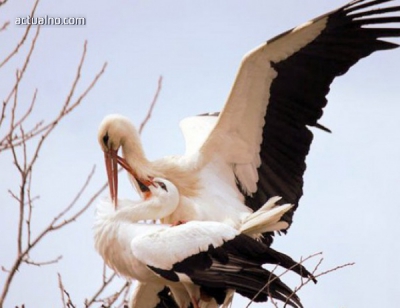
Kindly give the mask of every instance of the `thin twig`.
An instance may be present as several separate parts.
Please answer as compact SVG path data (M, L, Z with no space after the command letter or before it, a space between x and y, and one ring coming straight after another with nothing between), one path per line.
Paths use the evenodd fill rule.
M158 80L158 84L157 89L155 93L154 97L151 103L147 113L144 119L140 125L140 126L138 131L140 135L142 132L142 131L150 119L155 105L157 101L162 87L162 82L163 78L161 75Z
M0 119L0 129L1 127L1 126L5 118L6 108L7 110L7 102L3 101L2 105L2 109ZM0 140L0 144L1 146L1 142Z
M30 31L32 25L30 24L29 24L26 29L23 36L19 42L16 46L11 52L0 64L0 68L6 63L16 54L17 54L20 48L24 43ZM31 12L30 15L31 16L33 17L35 14L36 9L40 0L36 0L33 7ZM4 1L0 4L2 5L7 1Z
M116 303L116 302L124 292L128 290L129 291L131 283L130 281L126 281L118 291L117 291L112 295L106 299L105 298L105 303L106 301L108 307L112 307L112 305ZM124 298L122 298L122 303L124 302Z
M95 172L95 166L93 166L93 167L87 178L85 182L72 201L69 205L56 216L54 218L52 224L51 222L52 227L52 231L60 228L64 225L68 223L68 220L64 220L65 221L58 225L55 225L56 221L57 222L70 211L80 198L83 193L86 189L90 182ZM74 216L73 215L69 220L74 220L75 214Z
M109 284L112 282L115 277L117 277L117 275L115 272L108 278L107 278L105 282L103 282L101 286L97 291L92 297L92 298L88 300L86 298L85 302L85 306L86 308L90 307L93 303L97 302L98 298Z
M8 0L0 0L0 6L1 6L7 3Z
M320 273L316 273L323 260L322 256L318 261L316 265L311 273L315 279L322 276L345 267L351 266L356 264L352 262L337 266L331 269L329 269ZM246 307L246 308L250 307L256 297L261 293L267 288L269 289L270 284L275 280L280 278L292 269L296 264L275 277L269 280L268 281L249 302ZM292 294L288 296L284 305L286 307L287 303L291 298L293 296L302 288L311 281L314 280L310 277L303 279L302 276L300 285L295 287ZM301 258L300 265L307 261L317 256L322 255L322 251L311 255L305 258ZM277 303L273 301L273 297L269 296L271 300L275 307L277 307ZM275 268L272 272L277 268Z
M65 225L66 225L73 221L83 213L84 213L97 196L106 188L103 186L98 193L93 196L89 201L87 205L71 217L58 225L54 225L58 220L54 221L35 238L25 250L22 249L22 227L19 228L18 239L18 252L17 257L6 279L0 299L0 307L2 306L9 289L11 283L22 261L33 247L48 233L58 229ZM18 162L15 146L17 146L11 142L10 146L14 161L21 174L20 198L19 196L20 204L20 221L24 221L25 188L27 175L32 172L32 168L39 156L39 152L45 140L63 117L73 109L78 106L84 97L81 95L76 102L67 109L63 108L60 114L48 127L42 136L37 145L31 160L27 166L24 161L25 168L22 168ZM104 64L102 69L95 77L83 93L87 93L92 88L103 73L104 73L105 66ZM27 139L23 139L21 143L26 144ZM81 73L78 69L78 75ZM88 187L86 183L84 187ZM19 83L17 82L17 88Z
M21 251L17 256L10 270L5 282L2 293L0 297L0 307L2 307L7 294L14 277L22 262L26 262L26 259L30 252L47 234L60 228L60 226L54 226L62 216L59 216L59 218L55 220L53 219L51 223L46 227L31 241L30 245L28 245L24 248ZM63 226L73 221L80 215L89 207L88 204L93 203L95 199L102 190L100 189L98 193L90 199L87 205L76 214L70 218L65 220L62 224ZM86 188L93 174L94 167L89 175L87 180L84 185L85 189ZM20 204L24 204L24 200L25 199L21 198ZM26 193L21 191L22 194Z
M107 277L107 267L105 262L103 262L103 268L102 277L103 285L106 281Z
M130 280L129 285L124 291L124 295L123 293L122 299L123 299L121 303L117 308L122 308L127 307L129 297L132 285L132 280L131 282Z
M16 83L11 91L5 100L5 102L8 102L11 98L13 95L15 91L15 89L18 85L20 81L23 77L26 70L28 66L32 55L36 45L37 40L39 36L41 27L39 26L38 26L34 37L32 40L30 48L26 57L23 65L19 72L19 75ZM1 69L1 64L0 67Z
M64 291L64 287L62 281L62 279L60 273L57 273L58 277L58 283L61 295L62 305L63 303L63 308L67 308L65 300Z
M32 173L29 173L28 180L27 190L28 204L28 216L26 220L27 236L27 245L30 246L31 244L31 226L32 214L33 204L33 200L31 197L31 187Z
M322 276L337 270L344 268L345 267L352 266L356 263L352 262L346 263L327 270L317 274L316 272L319 267L322 263L323 262L323 258L321 258L318 262L313 271L312 270L312 275L313 275L315 279ZM312 280L309 278L306 279L301 281L300 285L295 287L292 294L287 298L289 299Z
M66 290L62 282L61 276L58 272L58 277L59 287L62 294L61 296L62 300L64 306L62 307L69 308L76 308L76 306L72 301L70 295ZM65 299L64 293L67 297L67 302Z
M4 25L0 27L0 32L6 30L10 23L10 21L7 21L3 24Z
M11 271L7 269L3 266L1 266L1 270L4 272L8 273Z
M20 201L19 197L14 194L11 190L8 190L8 192L11 196L14 200L15 199L17 202L21 202Z
M11 91L7 97L3 102L2 114L0 118L0 127L5 118L5 113L10 100L14 95L14 102L11 113L11 117L10 129L9 131L0 142L0 151L11 147L11 143L14 144L14 139L19 137L13 137L13 134L16 127L15 122L15 112L17 105L17 93L19 84L22 79L27 68L34 49L35 49L36 44L40 31L40 25L36 31L35 35L32 41L31 46L27 55L24 62L23 66L21 70L17 70L16 75L17 76L16 81ZM32 106L30 106L27 113L23 117L27 116L30 114ZM34 101L36 98L34 94L34 99L32 104L34 104ZM20 125L23 122L17 121ZM21 141L23 140L20 136Z
M296 264L291 267L285 270L282 274L278 275L275 275L277 276L273 278L268 280L264 287L259 290L256 294L250 301L246 307L247 308L254 302L255 298L259 296L265 289L269 288L270 284L277 279L278 279L285 274L298 265ZM322 254L322 252L318 252L320 253L316 253L309 256L300 262L300 264L314 257ZM275 267L275 268L272 272L273 274L274 270L278 267Z
M27 118L31 113L35 104L37 96L38 91L39 90L35 89L31 102L29 107L26 111L24 115L14 124L14 127L17 127L21 125Z
M53 264L57 263L62 259L62 255L59 256L51 260L47 261L39 261L41 262L31 260L27 258L26 258L22 261L27 264L37 266L39 267Z
M78 82L80 78L82 69L86 55L87 49L87 42L85 42L83 51L73 83L65 101L57 117L52 121L46 125L43 125L43 121L36 124L34 128L30 130L28 135L25 136L25 141L30 139L43 133L42 138L39 143L36 149L37 154L39 152L44 141L47 137L57 125L59 121L81 104L82 101L92 89L104 73L108 63L104 63L102 67L89 84L86 88L72 104L71 103L72 97L74 96L76 87ZM0 151L7 149L11 147L10 142L6 143L2 140L0 143ZM22 138L18 138L18 140L13 140L12 144L16 147L16 146L20 146L23 142ZM17 81L17 82L9 96L5 102L7 102L11 96L10 95L14 94L16 90L18 84L21 77ZM36 90L31 106L25 116L29 115L30 112L36 100ZM18 125L20 125L22 121L17 121ZM36 159L34 154L33 157L34 157L33 164ZM21 72L25 71L23 69Z
M52 230L53 231L59 229L64 226L74 221L84 213L94 202L99 196L107 187L108 184L106 183L91 197L84 207L83 207L75 214L69 218L64 220L63 222L58 225L53 225Z

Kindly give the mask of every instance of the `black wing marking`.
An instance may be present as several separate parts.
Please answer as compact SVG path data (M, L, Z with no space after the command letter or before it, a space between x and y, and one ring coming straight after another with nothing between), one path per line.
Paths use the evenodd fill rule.
M302 307L300 300L297 295L274 274L262 267L263 264L275 264L291 270L308 279L316 281L312 274L306 270L303 266L284 254L276 251L266 245L243 234L240 235L218 247L209 246L208 250L189 257L173 265L172 269L168 271L151 267L154 272L167 279L181 273L189 277L196 285L200 286L202 292L215 299L219 305L223 303L228 289L233 289L240 294L258 302L267 301L269 296L287 303L293 307ZM269 285L266 289L265 286L269 281Z
M179 307L175 301L172 294L170 290L166 285L163 290L160 291L157 295L160 301L159 302L155 308L179 308ZM192 304L190 304L189 308L193 308Z
M303 193L303 175L306 168L305 159L309 151L313 136L307 126L322 127L317 122L323 114L323 109L327 103L326 95L334 78L347 72L349 68L362 58L366 57L375 51L396 48L397 44L380 40L379 38L400 36L399 24L400 16L376 17L381 14L400 11L400 6L359 11L392 0L380 0L374 1L356 0L337 10L327 14L328 20L325 29L310 43L283 61L271 64L277 73L277 77L273 80L270 90L270 97L263 130L263 140L260 153L262 163L258 170L259 180L257 184L258 189L252 196L246 196L245 204L254 210L259 209L271 196L282 196L281 203L291 203L296 206L282 217L290 224L295 210ZM377 24L384 25L388 23L397 23L397 28L376 27ZM284 35L283 34L269 41L273 41ZM374 28L364 27L373 24Z

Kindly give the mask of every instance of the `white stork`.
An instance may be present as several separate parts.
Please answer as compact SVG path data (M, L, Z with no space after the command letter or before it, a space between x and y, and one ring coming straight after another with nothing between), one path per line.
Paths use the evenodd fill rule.
M255 301L266 301L269 295L294 307L301 307L300 298L275 275L262 267L263 264L276 264L293 271L304 277L315 281L314 277L302 266L287 256L274 250L261 242L247 235L253 233L254 223L249 223L243 227L241 232L224 223L207 221L193 221L176 226L139 223L139 220L158 219L173 212L179 204L179 192L171 182L155 177L150 188L151 195L145 200L136 202L121 199L116 209L112 202L102 201L98 205L94 227L95 247L108 266L120 274L141 281L131 299L131 307L154 307L165 285L169 286L179 307L188 307L192 298L193 307L198 307L198 303L201 299L207 307L217 307L230 299L228 290L233 290ZM271 216L261 223L271 224ZM210 306L207 301L215 299L215 304ZM252 217L258 221L262 213ZM165 301L171 299L164 294ZM280 211L279 217L284 213ZM264 286L269 282L268 288Z
M210 126L210 132L204 137L197 139L184 127L197 125L192 121L206 121L198 118L186 121L183 129L187 145L187 153L179 157L167 157L151 162L145 156L137 130L126 117L115 115L107 116L100 125L98 138L105 156L112 200L117 201L117 161L129 172L136 187L146 197L154 177L166 178L176 185L180 194L180 201L177 208L164 222L199 220L228 221L234 227L240 226L247 215L263 206L268 199L274 196L282 196L281 203L289 203L295 206L281 218L289 226L302 194L303 176L306 166L305 162L313 137L308 127L312 126L328 130L316 122L321 118L323 109L327 103L326 96L334 78L343 74L359 60L376 51L396 48L397 44L380 39L400 36L400 17L389 14L400 12L400 6L380 7L376 6L393 0L357 0L275 37L248 53L243 59L223 110ZM123 159L116 154L121 147ZM398 27L387 28L389 22ZM271 241L272 236L266 236L265 241ZM212 117L206 117L212 122Z

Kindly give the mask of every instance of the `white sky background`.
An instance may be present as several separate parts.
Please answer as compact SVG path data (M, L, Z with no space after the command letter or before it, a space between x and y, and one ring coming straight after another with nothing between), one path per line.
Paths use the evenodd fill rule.
M108 66L105 74L81 106L60 124L44 146L34 172L33 194L42 197L35 204L33 231L37 232L71 201L85 180L93 165L97 166L96 173L87 193L78 205L82 207L87 200L106 180L103 156L97 143L97 128L103 117L110 113L122 113L139 125L145 115L156 88L158 76L164 75L163 88L151 121L143 132L143 142L148 158L184 153L184 143L177 125L185 117L222 108L242 57L245 53L273 36L341 5L345 2L328 0L242 1L223 0L217 1L59 1L41 0L36 16L87 17L87 26L43 27L28 72L21 86L20 110L27 108L35 88L39 88L38 99L31 123L44 119L52 119L61 107L72 83L81 54L84 40L88 39L88 52L79 89L83 89L107 60ZM400 188L400 122L398 118L400 111L400 49L373 54L359 63L344 76L336 80L331 88L328 105L321 123L333 130L333 135L317 131L307 163L304 194L288 235L276 238L274 247L297 259L320 251L324 252L322 271L348 262L357 262L354 266L321 277L317 285L307 285L299 294L305 307L395 307L400 289L400 271L397 265L400 245L398 240L400 211L397 192ZM61 307L56 273L61 272L65 286L78 306L83 306L83 299L93 294L101 280L102 261L93 248L92 234L93 208L76 223L48 237L34 251L32 258L41 261L63 254L63 259L56 265L41 268L22 266L13 283L5 308L25 303L27 307ZM19 179L9 152L0 154L0 264L8 268L16 254L17 205L7 193L8 189L18 190ZM0 8L0 24L7 20L12 21L7 30L0 33L0 59L10 52L26 29L13 24L14 18L24 16L30 12L33 1L11 1ZM15 58L0 71L0 93L3 100L14 81L15 68L20 66L28 49L26 45ZM120 197L134 197L128 179L122 175ZM236 297L234 307L244 307L248 301ZM0 286L4 284L5 273L0 272ZM298 281L288 279L284 280L294 287Z

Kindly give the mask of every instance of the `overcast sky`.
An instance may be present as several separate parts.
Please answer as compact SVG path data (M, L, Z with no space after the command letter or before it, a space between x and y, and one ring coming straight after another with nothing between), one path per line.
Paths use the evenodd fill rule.
M104 116L110 113L122 113L138 125L145 115L156 88L159 75L164 77L163 87L152 119L143 133L143 142L148 157L152 159L184 152L184 143L177 125L183 117L222 109L242 56L248 51L270 38L301 23L342 5L345 1L319 0L183 1L80 1L76 0L60 1L41 0L36 16L86 17L87 26L43 27L28 71L20 90L20 109L26 108L35 88L39 89L37 102L30 123L56 116L70 88L82 52L84 40L88 40L88 52L79 89L83 89L107 60L108 66L104 75L82 105L60 124L44 146L34 172L33 194L42 197L35 204L33 231L37 232L71 201L85 180L94 164L97 168L93 181L78 206L82 206L106 179L103 157L96 139L98 126ZM400 49L375 54L359 63L331 86L328 105L321 123L332 130L333 134L317 131L307 161L304 194L288 235L276 238L275 247L297 259L322 251L324 258L321 271L349 262L356 262L354 266L321 277L317 285L307 285L299 294L305 307L343 308L358 307L395 307L398 302L400 271L398 265L399 244L400 134ZM56 272L62 273L65 286L78 306L99 287L102 260L94 251L92 237L93 207L76 223L49 237L38 246L31 257L40 261L63 254L64 258L56 265L41 268L22 266L15 279L5 307L12 307L24 303L29 307L61 307ZM0 153L0 233L0 265L8 267L16 255L17 206L6 190L18 190L18 176L9 153ZM25 31L25 27L13 25L15 18L26 16L32 7L33 1L17 0L0 7L0 25L9 20L10 24L7 30L0 33L0 60L8 54ZM0 71L0 92L2 100L9 93L15 73L27 51L26 45L15 58ZM121 177L121 197L135 197L126 177ZM234 307L244 307L247 301L236 297ZM286 281L293 287L299 281L285 276ZM0 272L0 286L4 283L5 273ZM312 268L316 261L305 264Z

